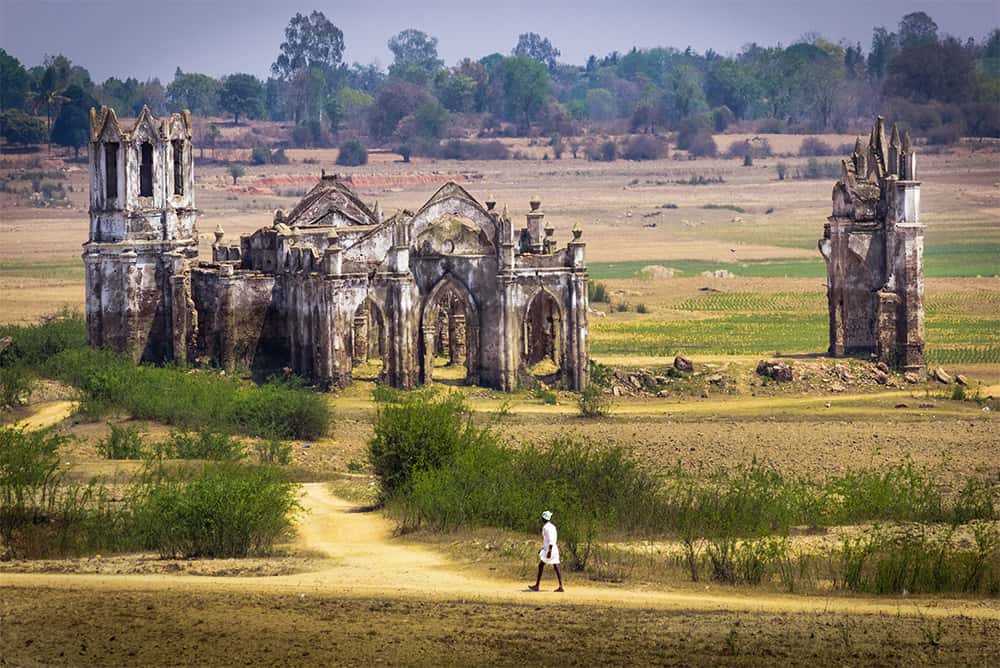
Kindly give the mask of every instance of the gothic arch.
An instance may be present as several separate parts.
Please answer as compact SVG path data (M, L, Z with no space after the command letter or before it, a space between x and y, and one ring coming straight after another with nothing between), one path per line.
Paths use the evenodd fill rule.
M420 322L420 351L421 381L428 384L433 378L433 367L438 337L438 311L446 297L455 296L454 304L450 306L451 346L459 344L464 346L464 361L466 372L465 383L474 383L478 381L479 361L479 340L480 318L479 306L472 294L462 282L451 275L445 275L434 287L423 301Z
M529 369L547 359L556 366L556 371L548 371L547 376L562 370L564 366L565 339L564 332L564 311L561 302L551 291L543 287L535 292L529 300L525 308L522 320L522 338L521 353L523 366Z
M354 312L351 325L351 350L352 368L366 367L372 359L380 359L381 365L376 378L381 382L385 378L388 368L389 346L385 310L371 295L367 295Z

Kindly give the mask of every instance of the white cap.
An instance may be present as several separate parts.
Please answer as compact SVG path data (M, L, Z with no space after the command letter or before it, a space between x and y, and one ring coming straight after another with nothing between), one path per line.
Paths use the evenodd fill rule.
M544 520L548 521L551 520L552 516L552 512L548 510L542 512L541 516Z

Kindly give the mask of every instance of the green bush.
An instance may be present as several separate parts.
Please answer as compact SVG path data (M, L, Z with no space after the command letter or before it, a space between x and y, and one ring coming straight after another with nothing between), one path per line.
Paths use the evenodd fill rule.
M28 370L20 366L0 366L0 408L5 408L19 406L26 402L32 387L32 376Z
M330 419L329 406L322 395L289 383L277 382L255 385L210 372L187 372L178 368L138 366L126 358L109 352L84 348L67 350L54 356L45 367L50 375L79 388L96 407L118 407L135 418L156 420L185 429L204 429L266 437L295 438L316 438L327 431Z
M64 311L56 317L44 323L33 325L0 325L0 339L10 337L13 342L0 355L0 366L5 367L23 366L29 368L37 368L54 355L68 349L85 347L87 343L86 322L80 315L69 311Z
M578 404L581 416L589 418L603 417L609 415L611 411L611 398L603 393L600 385L596 382L591 382L579 393Z
M263 464L282 465L288 465L291 461L291 455L292 447L290 443L274 438L264 439L257 442L254 447L259 461Z
M255 146L251 152L251 163L255 165L261 165L270 164L272 160L271 150L269 148L262 146Z
M379 480L382 499L387 499L398 493L407 493L416 472L447 466L463 450L474 446L493 442L494 438L490 430L477 428L472 422L471 415L461 395L456 393L440 395L425 391L405 396L398 402L378 405L374 426L374 436L369 445L369 460Z
M605 303L609 302L606 284L600 282L588 281L588 301L595 303L601 302Z
M67 439L50 431L28 431L11 428L0 428L0 558L30 558L79 553L91 550L124 549L128 547L127 513L116 504L106 489L93 483L83 485L66 482L60 463L58 449Z
M291 530L293 513L300 508L297 498L297 486L285 479L275 468L232 462L222 462L208 465L187 477L176 479L165 478L153 475L134 501L134 527L138 541L147 549L156 550L162 557L242 557L270 552L275 544L287 536Z
M554 391L548 388L539 386L532 391L532 396L536 399L540 400L544 405L557 405L558 401L558 397Z
M129 425L122 425L112 424L109 436L99 440L96 447L99 454L106 459L122 460L127 459L140 459L144 457L147 451L144 441L144 435L138 427Z
M278 165L286 165L290 163L290 160L286 154L284 148L279 148L271 154L270 158L271 160L271 164Z
M534 533L540 526L539 513L546 508L552 510L572 566L584 568L595 538L602 532L613 527L628 530L641 526L643 514L654 501L657 483L619 448L600 448L566 439L552 441L547 447L530 446L517 450L488 440L460 450L450 464L418 471L404 503L398 503L394 510L404 515L411 524L424 524L439 530L473 526L493 526Z
M245 457L244 447L238 440L231 436L223 433L206 430L201 430L195 433L176 431L171 433L170 439L167 441L164 453L167 457L183 459L234 460Z
M358 166L367 164L368 160L368 153L366 147L359 141L355 139L346 142L340 146L336 164L344 166Z

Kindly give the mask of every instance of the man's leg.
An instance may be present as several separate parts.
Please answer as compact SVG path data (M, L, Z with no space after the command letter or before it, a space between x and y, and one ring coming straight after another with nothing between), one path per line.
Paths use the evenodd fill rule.
M535 585L529 587L530 590L534 591L538 591L540 586L540 582L543 571L544 566L544 562L540 561L538 567L538 571Z
M553 564L554 569L557 576L559 587L554 591L559 592L564 591L562 583L560 570L558 564Z

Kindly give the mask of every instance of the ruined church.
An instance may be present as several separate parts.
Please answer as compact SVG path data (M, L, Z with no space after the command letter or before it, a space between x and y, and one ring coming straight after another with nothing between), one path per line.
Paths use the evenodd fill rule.
M530 385L539 377L577 391L588 383L587 277L581 228L576 226L568 243L560 248L537 199L531 200L524 227L516 227L506 209L498 210L492 198L482 204L455 182L444 185L416 211L402 210L386 216L377 202L369 207L346 183L326 174L290 212L276 211L271 225L232 241L216 226L211 261L199 260L190 113L155 119L145 107L131 128L122 127L112 109L91 110L89 240L84 245L87 329L90 344L129 354L136 360L210 363L231 370L290 371L330 388L348 386L358 368L374 368L380 382L407 389L442 375L507 391Z
M887 141L882 118L878 117L865 145L859 136L852 157L842 161L842 174L833 191L833 208L818 247L827 264L830 355L873 356L885 364L911 372L923 373L925 368L924 345L924 288L923 261L924 227L919 221L920 183L917 179L916 157L908 131L901 135L894 123Z

